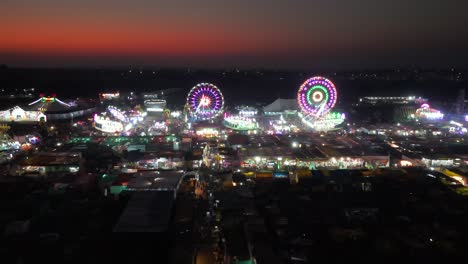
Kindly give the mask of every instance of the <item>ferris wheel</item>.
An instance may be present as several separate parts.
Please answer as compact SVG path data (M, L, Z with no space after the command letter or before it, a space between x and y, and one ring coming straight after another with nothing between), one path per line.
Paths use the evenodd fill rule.
M320 76L316 76L305 81L300 87L297 96L298 104L302 111L298 115L301 119L304 125L316 131L326 131L334 129L345 121L345 113L331 112L337 101L337 91L335 85L328 79Z
M316 76L309 79L304 82L301 86L297 94L298 103L301 109L305 114L314 116L315 117L322 117L328 113L335 105L337 100L337 91L335 85L329 80L325 78L320 76Z
M199 83L190 90L187 97L187 103L191 116L197 120L209 120L215 118L223 112L224 104L224 98L221 92L215 85L208 83Z

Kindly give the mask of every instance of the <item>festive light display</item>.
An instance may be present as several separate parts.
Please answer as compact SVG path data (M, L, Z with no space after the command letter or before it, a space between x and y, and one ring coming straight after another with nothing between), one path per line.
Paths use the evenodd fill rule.
M243 131L248 130L252 130L257 129L258 125L255 119L238 116L229 116L224 119L223 124L227 127L234 130L241 130Z
M444 115L443 113L442 113L438 110L431 108L430 108L429 104L425 103L426 104L422 104L421 107L416 110L416 117L428 120L439 120L443 119Z
M103 93L99 94L101 100L114 100L120 98L120 93L118 92L114 92L116 93Z
M337 99L337 91L333 83L329 80L323 77L317 76L309 79L304 82L301 86L297 94L298 103L301 109L304 113L313 115L317 117L323 116L331 110L335 106Z
M310 128L317 131L324 131L332 129L344 122L345 114L334 112L330 112L337 102L337 91L335 85L329 80L323 77L317 76L309 79L304 82L299 89L297 96L298 103L303 113L298 113L299 116L304 124Z
M14 107L4 111L0 111L0 121L5 122L9 122L13 121L18 122L46 122L47 119L45 115L40 111L34 111L25 110L18 106Z
M33 102L28 104L30 106L35 104L39 102L46 103L50 103L57 102L68 107L71 107L71 105L64 102L55 97L50 97L42 96L42 97Z
M197 120L207 120L212 119L216 117L222 113L224 105L224 100L223 96L221 92L215 85L207 83L200 83L191 89L187 97L187 103L189 107L190 114Z
M166 107L166 100L160 99L148 99L150 100L145 100L144 103L145 106L147 111L150 112L163 112Z
M94 127L98 130L107 133L119 133L123 131L124 129L122 122L110 120L107 118L96 114L94 117Z
M108 106L107 110L108 110L111 115L118 120L122 122L127 122L128 120L127 116L124 113L124 112L117 108L113 106Z
M344 122L345 118L345 114L344 113L334 112L330 112L326 114L326 115L319 118L315 118L314 116L310 115L305 115L301 113L298 114L304 124L305 124L309 127L317 131L325 131L334 129L336 126Z
M20 148L21 144L17 141L16 141L9 139L0 139L0 151L17 150Z
M246 106L240 106L235 108L239 111L239 115L241 116L248 117L256 116L258 114L258 110L254 107Z
M219 129L213 128L200 128L202 129L196 130L196 134L197 136L208 137L217 137L219 134Z

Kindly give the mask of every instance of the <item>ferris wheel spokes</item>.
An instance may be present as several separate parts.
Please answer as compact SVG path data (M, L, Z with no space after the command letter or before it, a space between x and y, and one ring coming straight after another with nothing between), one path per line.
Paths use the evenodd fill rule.
M195 120L207 120L212 119L219 115L222 111L224 106L224 100L223 96L221 92L215 85L207 83L200 83L191 89L187 97L187 102L189 109L189 111Z

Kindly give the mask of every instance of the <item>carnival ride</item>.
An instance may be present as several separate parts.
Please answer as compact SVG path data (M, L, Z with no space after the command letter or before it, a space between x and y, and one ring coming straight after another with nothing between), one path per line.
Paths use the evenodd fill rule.
M429 104L425 103L421 105L421 107L416 110L415 117L427 120L434 121L443 119L444 115L442 112L436 109L430 107Z
M344 122L345 114L336 112L331 112L337 101L337 90L334 84L326 78L320 76L316 76L309 79L304 82L299 89L297 96L298 105L303 112L298 114L302 121L307 127L320 131L324 131L332 129Z
M224 105L224 98L220 90L215 85L208 83L199 83L190 90L187 97L187 103L190 116L195 120L210 120L215 118L220 115L223 111Z
M124 123L128 122L128 118L124 111L121 110L114 106L109 106L108 105L107 110L113 117L119 121L123 122Z
M119 133L123 131L124 130L124 126L122 122L113 120L108 117L101 115L95 114L94 117L94 128L102 132L109 133Z
M258 124L254 118L245 117L241 116L230 116L224 118L223 125L230 129L242 131L254 130L258 128Z

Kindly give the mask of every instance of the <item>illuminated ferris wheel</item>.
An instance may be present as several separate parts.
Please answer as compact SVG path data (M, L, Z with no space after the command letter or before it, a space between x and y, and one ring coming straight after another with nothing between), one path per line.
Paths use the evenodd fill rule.
M224 106L224 98L221 92L215 85L208 83L199 83L191 89L187 97L187 103L191 116L198 120L207 120L212 119L216 117L222 113Z
M338 125L344 122L345 117L345 113L331 112L337 101L337 91L335 85L329 80L323 77L317 76L309 79L304 82L299 89L297 96L297 100L302 112L298 114L304 124L311 129L318 131L325 131L333 129Z
M304 82L301 86L298 92L297 97L298 103L301 109L305 114L310 115L317 117L321 117L325 115L335 106L337 99L337 91L335 85L329 80L323 77L317 76L309 79Z

